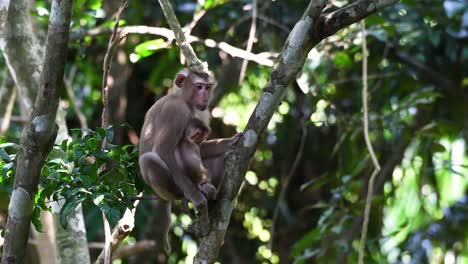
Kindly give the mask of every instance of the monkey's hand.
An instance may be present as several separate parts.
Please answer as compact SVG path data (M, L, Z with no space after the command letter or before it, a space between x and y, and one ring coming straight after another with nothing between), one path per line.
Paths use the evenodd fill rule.
M201 192L205 197L208 200L212 200L216 199L216 189L211 183L206 181L207 182L203 182L199 183L198 187Z
M231 147L235 146L239 141L243 135L243 133L241 132L234 135L234 136L230 138L230 143Z

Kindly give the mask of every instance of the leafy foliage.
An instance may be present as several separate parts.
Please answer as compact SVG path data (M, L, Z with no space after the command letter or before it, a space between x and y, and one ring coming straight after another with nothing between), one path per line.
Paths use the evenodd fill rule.
M43 168L40 183L40 188L35 197L35 206L33 212L33 222L37 230L42 230L42 225L39 217L41 210L50 210L50 201L63 203L60 213L60 222L66 228L67 218L80 203L88 203L98 207L107 217L111 224L116 224L123 215L126 208L133 206L129 197L135 197L138 192L135 185L135 180L139 174L137 159L138 154L137 147L130 145L119 146L111 144L113 137L113 127L104 129L98 127L96 131L86 130L86 135L80 136L81 130L75 130L71 141L65 140L59 145L55 145ZM13 143L0 144L0 160L1 174L0 181L3 187L8 186L10 191L15 169L14 162L16 154L8 154L5 149L10 148L17 150L17 145ZM106 141L105 149L100 149L105 139Z
M137 155L137 147L130 145L119 146L111 144L113 137L113 128L97 128L97 131L86 130L86 135L80 138L76 132L71 142L63 141L61 145L55 146L53 152L43 168L41 183L43 189L40 193L39 203L44 203L46 198L56 201L63 199L65 202L60 213L61 224L65 226L67 216L82 202L92 203L105 213L111 224L117 223L127 207L132 206L128 198L137 196L135 185L135 180L138 176ZM105 139L106 143L105 149L100 149Z

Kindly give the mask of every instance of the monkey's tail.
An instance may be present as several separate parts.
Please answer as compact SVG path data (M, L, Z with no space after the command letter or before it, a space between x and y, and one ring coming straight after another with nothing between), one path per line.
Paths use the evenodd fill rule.
M164 208L164 214L161 219L162 219L163 234L164 242L163 240L164 246L164 251L168 256L171 251L171 247L168 238L169 232L171 225L171 201L165 201L161 200L162 205Z

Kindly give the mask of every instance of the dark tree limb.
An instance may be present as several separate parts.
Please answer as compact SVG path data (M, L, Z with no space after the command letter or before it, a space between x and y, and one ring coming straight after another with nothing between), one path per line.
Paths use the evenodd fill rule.
M20 150L18 154L15 181L9 206L9 214L6 229L5 241L2 259L2 263L22 263L27 243L33 205L42 166L54 143L57 133L57 127L55 122L66 59L67 47L73 0L54 0L51 8L46 45L46 50L43 69L41 74L39 91L27 125L23 131Z
M323 39L341 29L387 6L398 2L398 0L380 0L370 1L361 0L327 15L321 15L327 0L311 1L303 16L296 24L291 32L281 53L279 60L272 73L270 81L263 90L259 102L249 120L241 140L227 158L226 163L225 177L218 197L219 201L212 213L212 230L207 237L203 238L198 252L193 263L212 263L216 258L228 227L231 214L246 171L258 145L259 137L267 126L275 110L281 101L286 88L296 77L301 70L310 50Z

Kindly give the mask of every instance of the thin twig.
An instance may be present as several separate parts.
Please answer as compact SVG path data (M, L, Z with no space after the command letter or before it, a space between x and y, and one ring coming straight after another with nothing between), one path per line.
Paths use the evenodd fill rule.
M110 70L112 60L115 54L116 48L117 46L124 37L121 37L118 31L119 24L120 18L123 12L126 8L128 4L127 0L122 0L119 7L115 20L115 24L113 28L112 34L109 40L108 47L104 58L103 67L102 93L103 99L103 104L102 123L101 125L103 128L107 128L109 124L109 94L108 77ZM110 225L106 216L104 212L102 214L103 218L103 222L105 233L104 263L105 264L111 264L112 252L111 241L112 237ZM106 137L101 145L104 150L107 143Z
M7 131L10 126L11 119L16 97L17 91L16 87L12 87L12 92L7 103L7 104L3 118L1 121L0 131L0 135L4 135Z
M126 209L124 216L120 219L118 224L114 228L111 235L110 244L110 252L114 252L120 245L121 243L128 235L133 229L135 224L134 220L136 209L139 201L135 201L133 204L133 209ZM104 263L105 257L105 250L103 250L97 259L95 263L100 264ZM107 243L106 246L107 248Z
M77 68L75 65L73 65L68 76L69 77L64 77L64 82L66 90L71 102L73 108L78 119L79 120L81 129L83 134L86 134L86 129L88 129L87 121L86 117L82 111L81 110L79 105L78 104L77 99L73 90L73 82L75 74L76 74Z
M192 20L188 25L184 26L183 31L184 29L184 35L190 36L191 33L194 28L205 14L206 14L206 9L203 8L199 10L195 10ZM185 64L185 57L181 51L182 54L181 54L180 58L181 64Z
M288 187L301 160L303 153L307 136L307 125L306 118L303 118L302 123L302 133L300 141L299 148L292 166L287 176L283 181L281 187L280 193L278 197L278 200L276 204L272 220L270 231L270 235L269 248L272 249L274 241L275 227L279 213L280 203L286 200L285 199Z
M367 74L367 52L366 35L365 24L364 20L361 20L362 42L362 52L363 56L362 69L362 81L363 83L362 94L363 112L364 134L366 145L372 161L374 169L368 183L368 190L366 200L363 223L358 256L358 263L363 264L364 252L365 247L368 228L373 191L373 187L375 179L377 175L381 169L373 148L372 144L369 137L369 124L368 115Z
M247 44L246 50L247 52L251 52L253 47L254 39L255 41L256 29L257 15L258 11L257 6L257 0L252 0L252 21ZM243 61L240 72L239 81L239 85L243 82L248 64L248 60L243 60Z
M119 22L122 14L128 4L127 0L122 0L119 9L117 13L114 27L112 33L104 59L103 68L103 75L102 86L103 102L102 125L103 128L107 127L109 118L108 114L109 108L108 110L109 99L108 94L109 96L108 77L112 61L115 54L116 48L120 42L127 35L121 36L118 32Z

